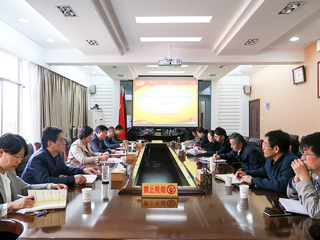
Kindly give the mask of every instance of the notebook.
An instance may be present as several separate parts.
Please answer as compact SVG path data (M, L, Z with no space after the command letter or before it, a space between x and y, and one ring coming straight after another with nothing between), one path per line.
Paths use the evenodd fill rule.
M279 202L281 207L287 212L296 213L298 214L309 215L305 208L301 203L299 200L290 199L280 198L279 197Z

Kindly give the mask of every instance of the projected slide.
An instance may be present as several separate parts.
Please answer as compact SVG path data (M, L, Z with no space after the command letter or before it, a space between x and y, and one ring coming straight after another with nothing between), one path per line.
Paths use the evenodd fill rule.
M151 80L134 80L133 95L133 126L191 126L197 126L198 99L197 95L198 91L197 85L198 85L197 81L186 81L174 80L170 81L166 80L159 80L155 81Z

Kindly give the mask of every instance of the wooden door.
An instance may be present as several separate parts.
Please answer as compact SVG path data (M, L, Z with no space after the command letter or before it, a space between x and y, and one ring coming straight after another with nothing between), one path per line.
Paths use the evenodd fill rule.
M257 99L249 101L249 137L254 138L260 138L260 99Z

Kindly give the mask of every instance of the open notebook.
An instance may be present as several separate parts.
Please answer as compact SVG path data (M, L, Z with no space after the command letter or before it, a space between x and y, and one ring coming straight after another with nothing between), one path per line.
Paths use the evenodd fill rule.
M47 209L62 209L66 207L67 193L67 189L62 189L64 190L28 190L28 195L34 195L35 197L35 203L32 208L28 208L19 210L20 213L31 212Z
M236 177L234 174L217 174L216 173L215 178L221 180L225 182L227 176L231 176L232 178L232 184L241 184L241 183Z
M279 202L282 208L287 212L295 213L299 214L308 215L308 212L307 212L305 207L303 206L299 200L290 199L280 198L279 197Z

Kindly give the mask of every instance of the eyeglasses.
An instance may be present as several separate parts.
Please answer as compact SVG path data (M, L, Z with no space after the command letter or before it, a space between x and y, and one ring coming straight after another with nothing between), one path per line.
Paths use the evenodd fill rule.
M263 142L263 148L272 147L269 145L268 147L265 142L264 144Z
M305 156L316 155L312 153L313 154L308 154L303 152L302 155L302 156L307 157Z

